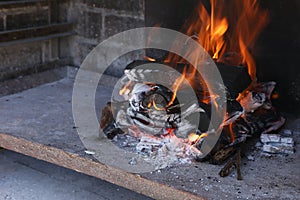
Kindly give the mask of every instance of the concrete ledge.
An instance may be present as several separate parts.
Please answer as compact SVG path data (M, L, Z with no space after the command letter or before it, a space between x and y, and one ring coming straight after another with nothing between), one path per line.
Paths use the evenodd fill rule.
M122 159L118 152L113 151L109 157L114 163L110 164L103 159L96 159L84 151L94 151L95 155L109 151L106 147L99 152L94 149L86 149L76 130L81 129L86 130L85 127L76 127L73 120L72 111L72 99L73 79L66 78L59 81L47 84L22 92L0 98L0 146L5 148L90 175L110 182L156 199L202 199L207 197L213 199L250 199L254 198L263 199L292 199L299 194L298 182L299 178L300 148L296 145L296 153L288 157L270 159L260 156L258 151L253 150L253 146L248 148L255 161L247 161L243 159L242 172L244 181L237 181L235 173L225 178L219 177L218 173L222 167L201 162L175 166L150 172L131 173L120 167ZM95 108L99 115L102 108L110 98L113 84L116 79L105 76L99 85L96 94L96 103ZM87 137L96 146L101 147L105 146L97 136ZM299 121L294 120L295 124L290 128L295 133L300 130ZM295 143L299 143L300 135L296 134Z
M8 114L4 117L0 117L1 124L0 131L0 147L14 151L42 160L99 178L134 191L156 199L202 199L201 197L182 190L175 189L175 188L141 176L141 175L127 172L105 164L98 161L91 156L85 153L85 148L81 142L76 132L76 128L73 123L70 103L72 91L72 80L67 78L60 81L40 86L14 95L6 96L0 98L1 105L6 102L6 105L0 111ZM110 90L102 86L101 90L108 95ZM104 75L104 82L109 82L109 77ZM17 121L11 121L12 118L18 118ZM106 102L105 97L102 102Z
M157 199L171 200L178 199L204 199L194 195L150 180L148 180L136 174L131 174L92 160L92 159L85 158L77 154L69 153L60 149L55 148L44 145L26 140L19 137L15 137L4 133L0 133L0 146L13 151L17 152L42 160L67 168L92 176L96 177L131 190L145 195Z

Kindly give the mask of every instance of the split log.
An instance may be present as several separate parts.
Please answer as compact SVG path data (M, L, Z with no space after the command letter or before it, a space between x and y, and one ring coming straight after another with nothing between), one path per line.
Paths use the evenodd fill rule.
M229 97L232 99L236 99L239 93L240 93L246 89L249 85L251 83L251 79L249 75L246 67L242 66L235 66L229 65L222 63L216 63L216 65L219 71L225 85L228 91ZM180 73L182 73L185 67L188 67L187 71L192 71L193 66L190 65L185 63L177 63L174 67L174 64L168 63L162 63L162 62L158 64L164 64L173 68L179 72ZM195 86L194 90L199 92L197 93L202 93L205 89L204 83L205 84L206 84L201 78L199 81L198 77L201 77L201 74L196 74L194 78L195 78L194 81L198 84L194 84ZM125 69L126 70L131 70L138 66L145 64L150 64L154 62L152 62L144 60L136 60L129 64ZM161 74L165 75L161 78L163 79L167 78L165 76L166 74L159 71L157 73L157 77L160 77L160 73ZM142 80L142 77L140 77L140 80ZM151 71L148 72L153 73L153 71L149 72ZM141 74L143 73L145 72L141 72ZM139 77L136 78L139 79Z

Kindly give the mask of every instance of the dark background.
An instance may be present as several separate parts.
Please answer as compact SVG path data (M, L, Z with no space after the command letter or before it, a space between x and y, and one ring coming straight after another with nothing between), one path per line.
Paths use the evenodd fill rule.
M259 81L277 81L277 86L275 92L279 94L279 98L273 100L274 105L280 111L287 111L291 113L298 114L300 111L300 36L299 32L300 30L300 1L296 0L275 0L260 0L259 3L262 8L268 10L270 19L268 24L260 35L256 43L252 52L257 64L257 76ZM179 31L187 18L194 9L199 1L195 0L184 1L180 0L147 0L145 6L145 20L146 26L151 26L158 25L162 27L173 29ZM209 9L209 1L206 0L202 3Z

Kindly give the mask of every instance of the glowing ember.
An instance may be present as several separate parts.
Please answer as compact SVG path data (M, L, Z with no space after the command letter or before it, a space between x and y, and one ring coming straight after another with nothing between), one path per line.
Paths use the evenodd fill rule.
M194 144L196 144L200 139L208 136L208 134L207 133L203 133L199 135L194 133L191 133L188 137L188 142L193 145Z
M156 169L162 169L166 167L174 165L175 163L178 164L190 163L198 156L202 154L195 146L191 144L187 141L181 138L175 136L172 129L166 129L166 133L167 132L171 134L166 134L164 137L156 137L152 135L144 133L138 135L141 136L137 145L136 146L136 150L139 154L143 154L147 157L146 161L148 161L156 165Z
M148 56L144 56L144 59L150 61L151 62L155 62L157 60Z
M125 102L120 102L120 109L117 114L116 120L107 124L108 134L115 136L121 132L118 128L123 128L129 136L134 138L135 147L134 151L145 156L147 160L157 164L157 168L162 168L177 163L189 163L196 159L208 158L211 163L220 164L235 153L236 163L239 172L240 160L240 144L246 141L246 138L261 133L266 133L279 129L286 121L272 109L271 98L278 98L278 94L272 94L275 84L274 82L256 83L256 68L254 60L249 50L252 46L267 21L267 12L260 9L256 0L250 1L237 0L225 1L210 0L211 9L207 9L201 2L193 14L186 22L183 31L193 39L197 40L209 53L216 62L225 84L215 83L219 88L229 93L223 99L217 94L209 94L210 85L204 82L196 67L201 67L195 63L201 55L191 49L187 49L185 57L194 58L188 63L180 57L171 53L165 61L182 73L179 77L169 76L168 72L150 69L136 69L132 67L125 69L126 80L131 80L120 90L119 94L124 96ZM228 105L225 119L218 129L207 130L210 118L209 107L213 106L218 110L222 110L224 104ZM190 84L194 90L197 97L196 101L183 103L179 101L180 91L185 95L186 84ZM149 83L145 77L150 73L171 81L165 86L158 81ZM210 152L204 152L211 138L217 135L218 130L222 131L216 144ZM234 162L229 161L229 165L226 164L220 173L221 177L229 174L228 170ZM203 121L193 121L193 117L201 114ZM156 62L155 59L145 56L145 61ZM237 67L242 64L248 68L248 75L245 67ZM230 82L231 88L224 81ZM252 84L247 88L251 81L249 75L251 76ZM234 73L238 78L231 77ZM242 86L236 88L236 83ZM126 107L126 100L129 105ZM236 177L241 178L240 174ZM248 81L239 81L243 79ZM228 71L224 70L224 66Z

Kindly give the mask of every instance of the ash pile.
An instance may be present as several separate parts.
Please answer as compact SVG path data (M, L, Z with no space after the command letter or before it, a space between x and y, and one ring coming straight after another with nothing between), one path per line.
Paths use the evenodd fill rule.
M108 103L102 111L102 117L100 123L101 131L119 147L139 154L147 161L154 163L159 169L174 165L196 161L207 162L220 165L226 163L219 173L222 176L228 176L233 170L237 169L237 178L242 179L240 170L241 150L248 138L253 137L261 137L261 150L268 155L294 153L294 143L291 136L282 136L275 132L284 125L285 119L277 112L271 103L271 96L276 84L275 82L252 83L246 68L241 66L233 66L223 63L216 63L222 77L224 84L219 84L220 89L226 92L225 98L221 98L218 94L209 94L207 87L199 75L187 65L178 64L172 67L174 71L159 69L151 66L152 62L146 61L135 61L126 67L124 75L118 83L112 97L112 101ZM213 110L221 110L226 108L224 121L216 128L210 127ZM208 147L208 142L217 138L213 146ZM133 159L130 164L137 162ZM215 136L219 130L220 134ZM137 67L142 65L146 67Z

